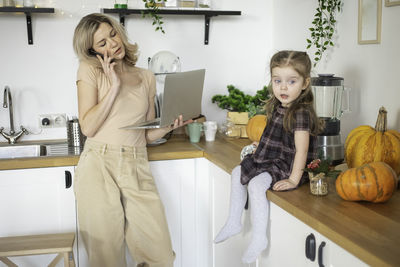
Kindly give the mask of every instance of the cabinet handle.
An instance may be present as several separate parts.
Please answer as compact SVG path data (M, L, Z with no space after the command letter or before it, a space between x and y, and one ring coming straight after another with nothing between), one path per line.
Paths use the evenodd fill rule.
M71 171L65 171L65 185L66 189L70 188L72 184L72 176L70 172Z
M313 261L315 260L316 248L316 244L315 237L312 233L307 236L305 244L305 250L306 258L311 259L309 260Z
M323 262L323 249L326 244L325 242L321 242L321 243L318 249L318 263L319 267L324 267Z

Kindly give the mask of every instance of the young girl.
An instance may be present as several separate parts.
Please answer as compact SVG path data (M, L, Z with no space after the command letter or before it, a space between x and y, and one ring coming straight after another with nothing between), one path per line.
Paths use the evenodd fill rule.
M308 176L303 171L307 163L313 160L316 155L316 136L321 127L313 107L313 96L310 83L311 62L306 52L290 51L280 51L273 56L270 63L270 67L272 90L272 98L266 103L267 123L255 153L245 157L239 165L232 170L231 194L229 215L226 223L215 238L215 243L221 242L239 233L242 227L241 219L247 196L246 184L249 194L249 199L251 207L252 239L242 259L243 263L250 263L255 261L260 253L266 248L268 243L267 234L268 214L269 204L266 198L266 190L271 188L277 191L294 189L308 180Z

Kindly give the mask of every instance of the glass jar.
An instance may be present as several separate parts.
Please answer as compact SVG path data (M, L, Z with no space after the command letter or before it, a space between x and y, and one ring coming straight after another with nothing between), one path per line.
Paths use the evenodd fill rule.
M320 173L316 174L309 172L310 184L310 190L313 195L322 196L327 195L328 193L328 185L327 178L325 174L326 173Z

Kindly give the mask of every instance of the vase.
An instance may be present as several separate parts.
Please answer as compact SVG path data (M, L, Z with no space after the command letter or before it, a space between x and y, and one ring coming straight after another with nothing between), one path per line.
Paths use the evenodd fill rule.
M311 172L309 172L310 184L310 190L313 195L322 196L327 195L328 193L328 185L327 178L325 174L326 173L321 173L315 174Z

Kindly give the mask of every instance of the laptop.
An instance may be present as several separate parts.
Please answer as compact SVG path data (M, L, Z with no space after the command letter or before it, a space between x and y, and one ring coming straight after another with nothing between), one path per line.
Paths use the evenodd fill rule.
M183 120L195 119L201 115L201 104L204 81L205 73L205 69L200 69L191 71L166 74L164 85L164 90L161 102L162 104L160 117L153 120L139 123L119 128L122 129L144 129L161 128L173 124L175 119L177 119L179 115L183 115Z

